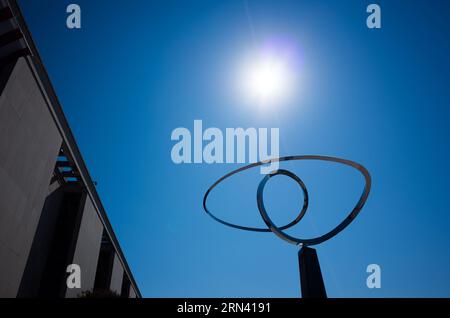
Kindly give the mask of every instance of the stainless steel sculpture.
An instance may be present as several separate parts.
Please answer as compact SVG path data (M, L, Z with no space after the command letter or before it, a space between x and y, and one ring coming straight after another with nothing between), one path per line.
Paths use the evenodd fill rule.
M334 157L314 155L303 155L301 156L287 156L264 161L257 162L237 169L225 175L216 181L206 192L203 199L203 205L205 212L215 220L227 226L242 230L261 232L272 232L285 241L292 244L300 246L299 257L299 262L302 296L308 298L315 298L326 297L326 293L317 256L316 251L308 246L317 245L335 236L347 227L356 217L363 207L368 197L371 186L371 178L367 169L363 166L355 162L348 160ZM240 172L271 162L293 161L294 160L312 160L325 161L343 164L354 168L362 174L365 180L365 185L361 195L355 206L344 220L333 229L327 233L321 236L313 238L298 238L287 234L284 231L301 221L307 210L309 200L307 188L301 179L293 173L287 170L281 169L272 172L264 177L259 184L257 191L257 205L261 216L268 228L247 227L235 224L225 221L215 216L207 207L207 200L209 195L214 188L226 179ZM264 206L263 191L266 184L269 179L277 175L285 175L296 181L303 191L304 200L302 208L298 215L293 221L286 225L279 227L275 225L269 216Z

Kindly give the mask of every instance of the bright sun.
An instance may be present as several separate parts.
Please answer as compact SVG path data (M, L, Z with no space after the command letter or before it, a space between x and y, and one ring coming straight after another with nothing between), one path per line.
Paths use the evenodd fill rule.
M252 60L242 69L241 82L241 86L245 94L252 102L264 107L281 103L287 96L291 89L293 78L287 62L282 59L275 56L262 56Z

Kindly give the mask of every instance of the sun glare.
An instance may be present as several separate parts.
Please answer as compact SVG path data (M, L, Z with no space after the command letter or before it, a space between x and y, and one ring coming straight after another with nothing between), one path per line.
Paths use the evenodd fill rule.
M278 105L284 101L288 96L291 89L293 78L288 63L281 58L277 58L276 56L261 56L248 62L242 70L241 81L241 88L244 92L244 93L251 102L256 104L261 107L265 107L274 105Z

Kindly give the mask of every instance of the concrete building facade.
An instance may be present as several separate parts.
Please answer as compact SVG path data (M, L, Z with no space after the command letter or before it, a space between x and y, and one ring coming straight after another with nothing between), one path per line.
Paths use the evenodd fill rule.
M112 228L78 148L58 100L16 1L0 0L0 239L0 297L78 297L85 291L112 291L122 297L140 297L141 295ZM81 271L81 288L68 288L66 282L68 275L66 269L69 264L77 264Z

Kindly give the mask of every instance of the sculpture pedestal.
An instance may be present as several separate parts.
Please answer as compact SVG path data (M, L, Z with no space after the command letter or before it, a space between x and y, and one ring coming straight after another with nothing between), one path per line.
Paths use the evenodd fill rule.
M302 298L327 298L326 290L324 284L322 276L319 262L316 251L315 249L304 246L299 250L298 254L299 262L300 278Z

